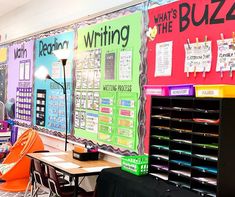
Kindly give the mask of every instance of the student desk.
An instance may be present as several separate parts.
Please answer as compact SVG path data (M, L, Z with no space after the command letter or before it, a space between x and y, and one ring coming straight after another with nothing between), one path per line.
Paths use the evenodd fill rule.
M114 168L110 169L106 169L102 170L97 179L96 190L96 197L200 197L197 194L186 189L180 188L175 186L171 184L167 184L167 183L161 180L156 180L156 178L150 175L140 176L139 177L123 171L119 168Z
M98 175L103 168L109 168L116 167L119 165L104 160L86 161L81 161L74 159L73 160L72 152L49 152L47 153L28 153L27 156L33 159L35 159L41 161L41 162L54 167L57 170L66 174L71 177L74 177L75 182L75 186L79 187L78 186L78 178L84 176ZM67 163L66 167L67 166L72 163L73 164L80 166L81 167L70 168L64 167L60 165L57 164L61 163L65 163L66 162ZM77 188L74 193L74 197L75 195L77 197L78 193ZM60 160L62 161L57 161Z

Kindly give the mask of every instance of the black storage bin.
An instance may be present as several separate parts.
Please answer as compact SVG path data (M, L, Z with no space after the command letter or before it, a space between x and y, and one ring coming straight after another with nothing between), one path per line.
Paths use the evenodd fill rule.
M73 158L76 159L80 160L81 161L94 160L98 160L99 156L99 152L90 152L80 153L73 150Z

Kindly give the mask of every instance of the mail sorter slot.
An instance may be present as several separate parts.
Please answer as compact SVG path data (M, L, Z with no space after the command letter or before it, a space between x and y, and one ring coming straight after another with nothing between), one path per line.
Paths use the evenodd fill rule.
M85 152L85 153L83 152L81 153L73 151L73 158L76 159L83 161L92 160L98 160L99 156L99 152Z

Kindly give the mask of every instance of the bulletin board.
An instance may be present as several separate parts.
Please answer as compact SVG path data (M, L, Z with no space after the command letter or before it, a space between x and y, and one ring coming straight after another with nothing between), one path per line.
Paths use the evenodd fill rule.
M156 7L148 10L149 19L148 42L147 46L148 50L147 58L148 66L147 76L149 85L163 85L186 84L235 84L234 77L235 66L233 61L220 67L218 67L217 60L217 54L222 47L218 47L217 42L221 42L225 43L230 42L226 47L230 47L230 52L226 54L222 54L222 58L230 56L233 60L235 56L234 47L234 23L235 19L234 6L235 6L234 1L216 1L206 0L198 2L197 0L182 0L163 6ZM204 67L200 68L196 66L188 70L185 66L186 59L186 49L201 45L202 46L211 46L211 63L208 59L209 68ZM148 153L149 128L150 116L150 96L147 96L146 107L146 128L145 149ZM169 44L173 46L164 51L165 55L159 55L159 47L164 47L164 44ZM166 55L171 53L168 51L172 51L172 57L167 59ZM165 63L171 59L171 63ZM159 65L162 65L161 69L159 69ZM167 68L163 66L168 64ZM195 56L194 58L199 58ZM163 63L161 64L161 59Z
M6 100L6 95L7 79L7 68L8 52L8 47L4 46L1 46L0 49L0 102L1 100L4 104Z
M76 61L75 70L76 79L75 92L75 113L74 118L75 132L75 136L78 137L96 141L100 144L105 144L128 150L136 151L138 143L138 120L140 88L139 84L140 64L141 30L142 26L141 22L142 16L141 12L137 12L132 14L85 27L79 28L77 33L78 37L78 50L75 57Z
M31 125L32 117L33 90L34 56L34 40L31 41L13 44L9 46L8 71L8 79L9 77L8 83L7 100L14 99L15 103L15 121L19 122L24 123L29 126Z
M35 43L35 70L37 70L41 65L47 68L51 77L59 83L63 84L63 70L61 62L57 59L53 53L54 50L63 49L69 49L71 52L69 57L65 68L66 72L67 99L68 115L68 132L70 132L71 126L71 121L72 113L71 109L72 101L72 84L73 86L72 79L73 58L74 42L74 32L66 32L53 36L45 37L47 38L37 39ZM40 80L35 78L34 87L34 125L40 128L45 128L50 130L54 130L58 131L65 132L65 106L63 89L57 84L50 80Z

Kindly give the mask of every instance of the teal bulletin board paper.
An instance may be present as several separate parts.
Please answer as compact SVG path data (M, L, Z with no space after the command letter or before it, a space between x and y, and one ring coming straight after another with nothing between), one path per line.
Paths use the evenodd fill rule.
M74 32L68 32L36 40L35 47L36 47L35 60L35 71L42 65L47 68L51 77L63 85L63 70L61 62L56 58L52 51L57 49L68 48L71 52L69 57L65 68L66 70L67 99L68 115L68 130L70 133L71 125L71 106L72 100L71 96L72 92L72 75L73 61L74 39ZM58 131L65 132L65 108L63 89L52 81L47 79L48 80L40 80L35 78L34 91L34 115L35 113L34 122L35 126L37 123L36 119L37 119L36 115L37 107L41 107L37 105L37 90L46 90L45 111L45 128Z
M76 55L78 60L84 57L83 52L100 49L100 60L97 57L96 61L100 61L100 80L99 89L96 89L99 94L99 101L108 102L105 98L107 97L107 93L117 99L117 93L124 93L136 95L135 98L135 113L138 114L139 108L139 101L138 99L140 95L139 78L140 74L140 52L141 44L142 16L142 12L135 12L135 13L110 20L78 29L78 52ZM112 145L115 148L120 148L135 151L137 150L138 140L138 118L136 115L133 120L134 124L133 131L135 133L131 141L132 146L121 146L117 143L118 115L119 111L116 107L118 104L115 98L113 105L109 106L112 110L112 114L110 114L109 109L101 108L105 106L99 103L99 107L97 111L94 110L91 112L99 114L99 118L104 113L100 110L107 110L107 117L113 116L113 124L106 124L102 122L98 122L97 130L94 132L89 132L85 129L80 128L75 126L75 136L96 141L102 144ZM78 63L76 66L78 77L82 75L81 72L85 72L87 66L83 66ZM85 112L85 117L89 110L77 107L76 110L78 127L80 122L79 119L79 115L81 111ZM76 92L82 92L87 91L85 88L77 88ZM109 133L109 137L102 135L107 133ZM78 84L80 80L76 79L76 84ZM101 141L99 136L104 136ZM121 137L118 142L122 142ZM86 62L90 62L88 58ZM102 131L100 133L100 127ZM124 129L122 132L125 133Z

